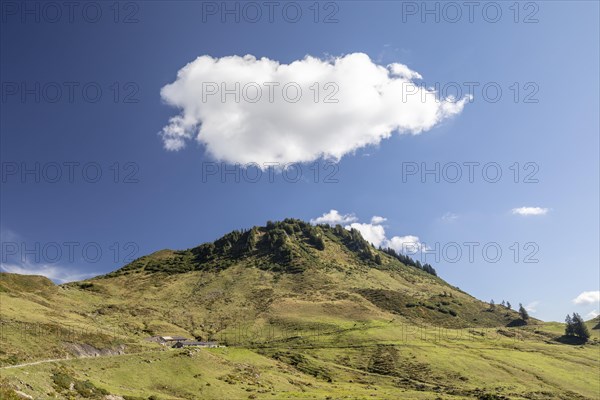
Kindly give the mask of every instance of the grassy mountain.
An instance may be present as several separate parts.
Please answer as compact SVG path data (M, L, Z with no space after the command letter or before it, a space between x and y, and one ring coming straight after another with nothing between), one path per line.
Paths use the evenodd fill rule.
M303 318L310 320L313 313L322 314L325 309L336 309L334 321L341 323L392 317L408 322L431 323L448 327L491 326L504 326L518 319L517 313L500 306L492 310L489 304L479 301L419 267L417 263L407 258L412 266L407 265L394 256L374 248L355 230L349 231L341 227L315 226L296 220L286 220L243 231L235 231L215 241L184 251L163 250L139 259L112 273L86 282L66 286L78 289L82 287L95 294L122 299L122 304L114 304L114 314L122 315L120 307L147 309L152 303L154 311L147 314L156 320L171 321L165 312L182 312L191 317L186 321L172 321L175 325L196 336L206 336L214 332L201 329L202 320L218 320L222 329L240 321L240 309L247 320L272 322L282 319L299 324ZM157 333L163 327L153 328L149 320L145 333ZM161 287L147 295L147 288Z
M584 346L570 346L557 341L563 324L544 324L534 319L524 326L515 311L478 300L436 276L433 267L371 246L356 232L339 227L317 226L290 219L243 231L232 232L217 240L185 251L163 250L140 258L112 273L87 280L57 286L43 277L0 274L1 366L8 367L43 359L71 359L0 369L4 396L17 390L39 398L101 398L109 393L136 398L192 399L197 398L365 398L456 399L460 398L521 399L592 399L599 389L596 374L599 366L597 337ZM153 335L180 335L201 340L216 339L227 348L194 350L170 350L144 339Z

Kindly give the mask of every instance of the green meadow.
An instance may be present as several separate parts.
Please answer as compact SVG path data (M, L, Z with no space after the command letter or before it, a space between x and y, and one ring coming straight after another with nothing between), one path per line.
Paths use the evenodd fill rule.
M565 327L563 323L525 320L513 309L483 302L444 281L431 270L371 246L352 232L321 226L314 227L296 220L286 221L229 234L215 242L184 251L165 250L141 258L112 273L81 282L56 285L44 277L0 274L0 398L5 399L450 399L600 399L600 321L587 321L591 337L587 342L564 336ZM159 335L180 335L194 340L217 340L221 348L186 347L178 350L147 339Z

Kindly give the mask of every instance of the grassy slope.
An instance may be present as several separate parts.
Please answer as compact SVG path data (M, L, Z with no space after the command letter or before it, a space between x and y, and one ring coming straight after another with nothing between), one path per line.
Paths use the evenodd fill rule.
M100 349L125 344L129 352L147 352L114 357L72 360L0 370L8 384L39 397L52 396L64 397L50 379L58 364L66 366L67 375L82 381L87 380L113 394L173 398L321 398L325 396L358 398L480 398L485 390L515 399L578 398L599 399L598 373L600 345L571 346L554 341L562 332L562 324L531 321L533 325L520 328L505 328L517 315L498 305L495 310L439 279L381 253L381 264L368 263L340 237L324 230L325 250L317 250L300 234L293 233L288 244L295 255L291 265L303 273L282 273L263 266L270 265L269 251L261 252L259 239L256 251L231 259L225 253L206 262L211 268L196 265L191 252L162 251L145 257L109 276L56 287L44 278L0 274L0 314L2 326L1 364L7 365L39 359L60 358L70 355L69 344L89 344ZM168 351L141 339L153 334L178 334L206 339L215 338L230 345L227 349ZM192 272L148 273L146 266L163 265ZM598 330L592 331L598 341Z
M90 379L95 385L115 394L147 398L151 393L165 399L220 398L242 399L253 395L257 398L325 398L328 394L334 398L366 398L455 399L480 398L483 393L494 393L512 399L598 399L598 346L572 346L546 343L528 328L520 331L522 339L517 340L500 335L494 329L485 331L484 336L463 331L445 332L442 339L434 328L406 334L399 325L390 324L385 327L375 327L322 338L309 343L301 340L264 348L237 348L157 351L113 357L79 359L4 370L2 375L26 393L51 394L61 398L52 382L51 376L57 365L65 365L70 375L79 380ZM380 349L396 349L396 359L390 363ZM382 358L378 369L373 367Z

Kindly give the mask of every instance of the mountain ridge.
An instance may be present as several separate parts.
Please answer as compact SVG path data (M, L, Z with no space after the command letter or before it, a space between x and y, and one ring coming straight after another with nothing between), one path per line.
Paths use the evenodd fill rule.
M275 222L270 221L264 226L254 226L250 229L234 230L211 242L207 242L186 250L162 249L137 259L121 268L104 275L110 277L137 270L153 272L181 273L212 268L225 268L233 262L246 257L253 256L258 258L263 262L259 267L280 272L298 273L303 272L302 257L308 257L311 261L315 258L311 250L324 251L326 241L332 241L343 245L363 262L374 267L386 265L399 267L400 265L411 266L435 276L437 272L429 263L422 264L405 255L395 252L392 248L378 249L364 239L359 231L353 228L347 229L340 225L332 226L324 224L315 225L296 219L290 218ZM294 261L300 258L300 262Z

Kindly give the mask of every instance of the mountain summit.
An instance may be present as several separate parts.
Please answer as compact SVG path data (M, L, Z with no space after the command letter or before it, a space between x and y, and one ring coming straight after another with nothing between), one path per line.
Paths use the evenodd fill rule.
M311 268L323 267L337 260L338 267L359 265L382 269L399 269L403 266L411 266L435 276L437 272L429 263L423 265L407 256L397 253L392 249L377 249L364 239L358 230L353 228L348 230L339 225L332 227L328 225L313 225L297 219L286 219L280 222L269 222L263 227L253 227L247 230L235 230L212 242L184 251L163 250L147 257L143 257L107 276L116 276L136 271L173 273L184 273L194 271L214 271L224 269L248 259L252 259L255 267L266 271L292 273L301 273Z

